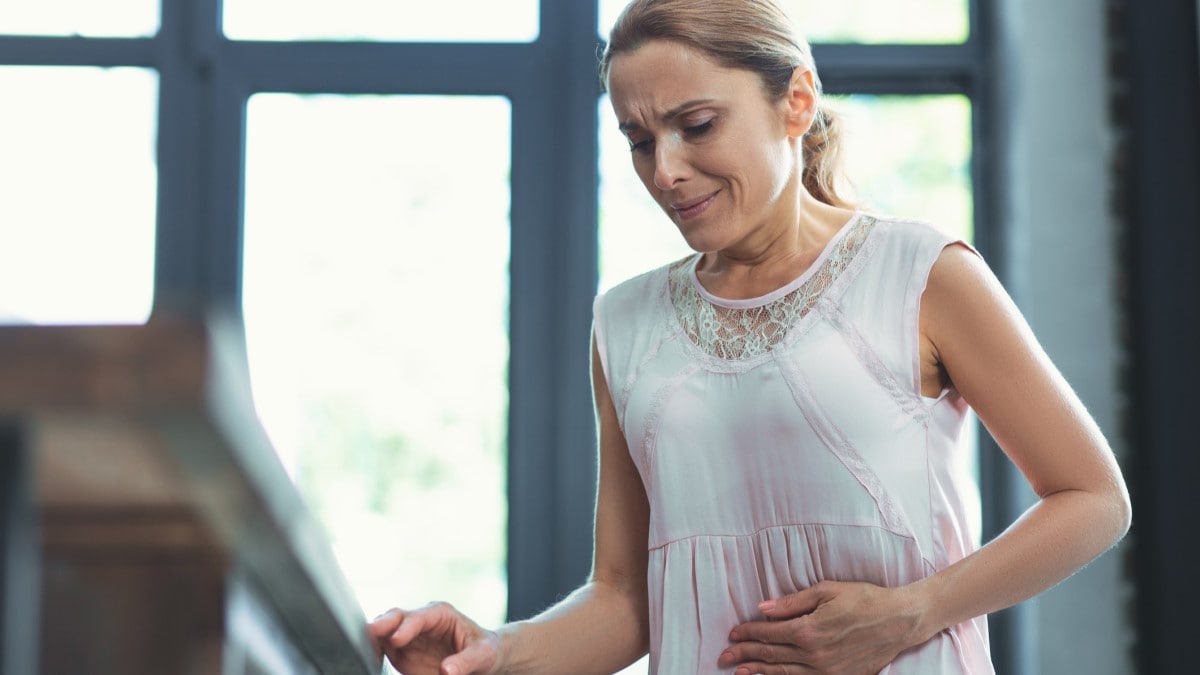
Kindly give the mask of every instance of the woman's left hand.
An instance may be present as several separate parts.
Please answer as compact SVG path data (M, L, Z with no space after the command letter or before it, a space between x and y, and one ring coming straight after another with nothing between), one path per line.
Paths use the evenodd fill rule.
M875 675L895 659L899 653L928 639L930 635L922 636L920 608L911 589L882 587L867 583L825 581L802 591L762 603L759 608L768 619L740 624L730 632L731 647L721 654L718 664L726 668L737 665L735 675L793 675L799 673Z

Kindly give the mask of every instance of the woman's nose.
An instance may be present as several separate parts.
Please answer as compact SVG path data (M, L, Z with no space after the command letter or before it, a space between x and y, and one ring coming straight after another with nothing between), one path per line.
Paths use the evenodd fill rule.
M654 183L659 189L666 190L673 188L682 178L686 170L686 165L683 159L681 150L672 139L657 144L655 151L655 160Z

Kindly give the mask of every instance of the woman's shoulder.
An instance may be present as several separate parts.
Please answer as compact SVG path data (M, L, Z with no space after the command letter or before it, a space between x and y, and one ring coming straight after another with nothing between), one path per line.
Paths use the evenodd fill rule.
M661 328L666 324L664 320L670 310L670 273L689 259L685 258L659 267L633 277L597 294L593 306L593 326L606 374L616 364L625 363L620 355L628 356L636 350L635 345L661 334Z
M873 221L871 248L875 251L873 256L879 263L890 261L904 269L914 266L919 268L931 265L947 247L957 244L974 253L974 249L964 236L953 232L951 228L937 225L925 220L870 213L865 216Z
M953 234L948 224L938 224L925 220L871 212L864 212L864 216L874 221L875 229L884 232L884 236L896 243L915 245L927 244L934 245L940 243L944 245L962 240L961 236Z
M689 256L678 260L670 262L625 280L606 290L597 294L597 304L618 305L625 305L655 299L667 291L671 271L676 269L690 261L693 256Z

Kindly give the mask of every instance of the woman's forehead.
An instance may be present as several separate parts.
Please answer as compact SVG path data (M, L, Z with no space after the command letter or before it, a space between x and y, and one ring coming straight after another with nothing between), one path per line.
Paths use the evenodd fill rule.
M745 87L757 86L757 76L749 71L724 67L703 51L679 43L659 40L648 42L637 49L614 56L609 74L608 89L613 106L620 120L625 123L624 115L652 116L657 119L667 117L680 106L692 101L703 100L715 101L744 93Z
M727 70L712 57L704 51L679 42L658 39L648 41L634 49L617 54L613 58L609 73L610 85L619 85L626 81L634 81L666 76L676 78L682 75L702 75Z

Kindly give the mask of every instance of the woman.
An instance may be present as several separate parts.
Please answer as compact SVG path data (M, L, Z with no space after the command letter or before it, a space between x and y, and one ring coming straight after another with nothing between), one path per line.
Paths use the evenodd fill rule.
M649 651L655 673L991 673L985 616L1049 588L1116 543L1129 526L1130 506L1120 472L1099 430L1046 357L1001 287L974 250L921 224L857 213L837 195L836 120L824 109L810 51L770 0L633 0L613 29L601 70L638 176L697 254L627 281L596 300L592 362L601 443L593 574L576 593L538 617L488 632L444 603L412 611L392 610L371 624L372 637L402 673L612 673ZM977 495L957 440L969 403L1040 498L1018 522L981 549L967 515Z

